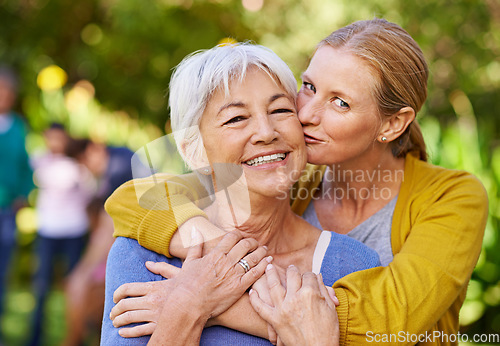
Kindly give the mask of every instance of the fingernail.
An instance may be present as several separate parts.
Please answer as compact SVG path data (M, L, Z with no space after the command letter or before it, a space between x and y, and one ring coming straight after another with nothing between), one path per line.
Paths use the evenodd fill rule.
M294 266L292 263L291 266L290 264L288 268L293 268Z
M146 261L145 265L146 264L147 265L151 265L155 262L150 261Z
M249 291L249 295L251 295L253 293L253 289L250 289Z
M264 245L263 248L266 250L268 250L268 247Z
M270 270L274 267L273 266L272 264L268 264L266 268L266 270Z
M266 259L268 263L271 263L273 261L273 257L272 256L268 256Z

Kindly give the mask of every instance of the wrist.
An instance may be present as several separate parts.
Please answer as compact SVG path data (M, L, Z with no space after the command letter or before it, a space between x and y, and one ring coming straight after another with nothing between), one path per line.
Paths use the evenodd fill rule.
M188 323L193 327L199 327L203 328L211 316L211 311L207 311L202 301L180 287L176 288L168 296L165 306L169 310L168 314L174 314L182 318L183 323Z

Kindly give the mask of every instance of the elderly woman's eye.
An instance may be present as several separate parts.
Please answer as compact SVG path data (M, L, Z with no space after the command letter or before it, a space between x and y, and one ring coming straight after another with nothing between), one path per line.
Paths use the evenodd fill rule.
M271 113L273 114L286 113L293 113L293 110L292 109L284 108L280 108L275 110L274 109Z
M314 93L316 93L316 87L312 84L308 82L305 82L304 80L303 84L304 88L311 90Z
M342 108L348 108L350 107L348 103L347 103L343 100L337 97L333 101L336 105Z
M225 124L223 125L236 123L242 121L246 119L244 116L238 116L231 118L231 119L224 123Z

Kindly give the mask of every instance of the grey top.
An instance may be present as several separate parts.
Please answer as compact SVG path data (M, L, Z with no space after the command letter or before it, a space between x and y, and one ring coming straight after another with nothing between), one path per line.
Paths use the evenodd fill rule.
M386 267L392 260L393 258L391 243L391 232L392 218L397 200L397 196L376 213L346 234L350 237L360 241L377 252L380 258L381 264ZM312 225L320 229L323 229L318 219L313 203L310 202L302 217Z

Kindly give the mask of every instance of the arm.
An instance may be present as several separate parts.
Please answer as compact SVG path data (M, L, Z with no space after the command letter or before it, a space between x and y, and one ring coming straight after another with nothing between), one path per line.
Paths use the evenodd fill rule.
M198 208L204 207L208 203L205 189L200 183L195 174L190 174L180 177L176 177L164 175L157 175L148 178L131 180L120 186L108 199L105 206L106 210L112 218L115 230L114 237L121 236L138 240L140 245L155 252L170 256L169 248L171 239L178 226L193 217L201 216L197 219L202 219L207 216ZM179 242L177 246L181 247L183 241L179 238ZM203 234L205 238L209 240L209 235ZM190 231L191 227L188 227L188 240ZM202 234L204 228L200 228Z
M336 282L334 286L340 305L337 310L340 324L341 344L356 344L368 342L367 333L380 334L396 334L401 331L416 334L437 330L450 334L456 334L458 325L458 312L464 299L468 281L479 256L488 211L486 194L482 186L474 177L464 174L456 175L452 178L433 182L434 186L409 186L401 189L398 199L409 201L407 205L397 206L394 214L392 244L395 255L393 262L387 267L380 267L354 273ZM414 198L410 198L411 191L420 191Z

